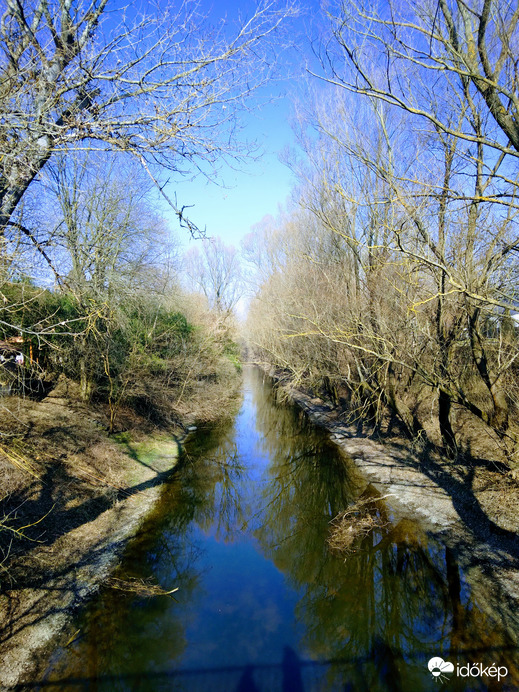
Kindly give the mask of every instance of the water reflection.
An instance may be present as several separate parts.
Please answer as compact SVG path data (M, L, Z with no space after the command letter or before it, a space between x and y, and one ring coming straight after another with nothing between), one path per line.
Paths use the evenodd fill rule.
M384 526L356 544L348 558L330 552L326 543L330 520L361 494L377 496L319 431L308 425L296 408L277 405L258 371L248 371L245 402L237 418L220 429L198 437L188 448L182 472L167 485L158 510L129 550L118 577L152 578L165 589L179 587L174 600L166 597L146 598L111 590L105 591L79 624L81 636L66 652L57 651L44 681L34 683L46 689L147 690L303 691L316 690L438 690L426 666L433 655L464 664L471 661L507 666L511 671L505 682L513 690L518 686L515 641L500 628L498 617L481 609L449 549L431 542L409 522L392 523L382 502L375 505ZM472 678L470 684L454 677L449 682L449 690L488 689Z

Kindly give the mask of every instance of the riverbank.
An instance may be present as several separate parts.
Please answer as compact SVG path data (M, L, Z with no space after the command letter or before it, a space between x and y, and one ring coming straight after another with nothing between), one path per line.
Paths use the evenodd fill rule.
M197 419L197 410L185 414L184 425L160 429L132 414L126 422L129 430L116 436L107 435L107 412L81 403L75 395L73 383L63 379L41 403L22 399L9 402L16 415L12 431L19 445L2 446L0 462L8 493L3 500L0 612L0 687L7 690L21 684L30 670L44 668L57 636L64 630L76 612L100 587L117 565L125 547L159 499L164 482L170 477L178 463L180 444ZM236 394L229 389L229 404Z
M173 597L147 598L108 587L91 602L87 611L61 634L44 669L24 678L28 685L14 689L110 687L129 689L141 685L160 690L185 685L190 689L235 690L247 681L263 691L281 687L288 646L300 671L305 690L317 687L316 676L338 690L347 686L389 689L424 690L436 688L426 665L431 656L445 655L462 666L473 660L476 650L485 664L509 667L508 686L519 681L515 637L508 636L511 622L503 601L487 613L488 579L475 587L443 541L432 540L415 521L402 520L379 499L373 487L329 439L328 433L306 420L306 416L298 407L281 405L276 392L258 370L244 369L243 406L227 423L196 435L186 449L190 462L166 484L160 500L127 551L116 578L156 583L166 590L179 587ZM355 503L359 496L373 498L381 528L357 543L348 555L328 549L330 519ZM387 660L393 662L387 679Z
M413 448L411 441L402 439L381 441L359 436L356 427L348 424L339 418L333 406L278 379L278 384L314 423L328 431L332 440L365 476L366 482L374 485L385 499L394 521L408 519L419 524L430 535L439 539L453 551L481 602L496 612L503 612L504 626L516 637L519 630L519 518L517 511L519 504L519 487L515 481L498 470L481 464L476 459L469 463L455 463L430 450L420 452Z

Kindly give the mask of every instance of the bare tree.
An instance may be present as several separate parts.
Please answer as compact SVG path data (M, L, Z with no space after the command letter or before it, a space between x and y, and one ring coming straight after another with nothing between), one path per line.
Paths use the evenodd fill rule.
M351 171L359 167L374 176L377 188L384 191L377 204L392 208L390 223L383 222L391 245L402 257L401 261L413 269L405 284L413 278L421 289L411 293L409 309L418 317L413 330L428 335L428 341L418 340L419 351L403 351L393 338L371 343L369 351L385 358L392 368L399 363L438 392L439 425L446 448L456 447L450 417L452 402L482 419L504 441L512 441L509 457L514 455L514 436L509 429L511 392L506 390L518 355L511 339L499 328L490 339L489 323L505 325L503 314L518 309L517 295L509 278L517 272L517 223L519 182L517 177L519 90L516 55L519 36L517 3L505 1L423 0L419 2L339 2L330 4L332 39L323 44L322 71L316 75L329 84L364 98L372 107L371 137L351 135L359 126L358 121L345 137L341 131L341 119L326 118L321 108L317 129L352 157ZM396 139L394 121L382 104L394 107L405 120L406 141ZM381 133L384 149L382 158L372 148L373 133ZM346 176L346 195L351 195L351 177ZM357 197L364 208L372 208ZM367 331L363 327L363 349Z
M329 13L334 39L322 55L325 72L318 76L358 94L382 100L428 121L434 128L467 141L485 145L514 156L519 156L519 76L516 55L519 36L519 10L515 0L427 0L396 2L392 0L372 3L341 0L331 4ZM473 109L491 114L493 122L487 121L485 128L475 132L469 116ZM471 104L463 125L459 128L459 107L454 106L450 96L457 91L463 95L462 103ZM429 108L431 93L435 95L436 109ZM350 70L339 69L345 59Z
M272 63L271 42L281 29L284 18L295 14L291 3L280 7L268 0L260 3L252 16L233 27L223 23L212 27L196 2L182 1L180 5L151 0L139 8L111 8L110 0L27 0L8 0L0 20L0 230L3 234L26 190L54 153L76 147L109 149L132 153L156 177L153 169L157 164L175 172L205 163L213 165L221 155L237 156L244 152L237 139L237 115L249 95L268 78ZM170 201L185 222L183 210Z
M296 223L298 241L287 253L288 260L281 271L272 271L252 309L251 333L268 360L289 371L302 382L325 382L330 393L344 385L350 390L350 406L376 422L385 408L396 414L410 434L423 433L424 422L430 427L433 411L444 448L455 454L457 443L453 421L460 421L459 411L477 417L503 449L510 466L515 466L516 430L510 428L517 405L517 336L507 313L517 305L514 277L518 270L514 249L518 246L516 204L517 175L504 153L497 158L494 149L481 143L476 147L466 139L425 124L406 110L391 108L380 100L366 97L362 102L337 85L330 94L320 95L305 125L312 132L300 140L307 154L307 163L299 172L301 205L311 216ZM462 128L471 105L453 93L451 114L457 101L460 111L454 127ZM421 105L434 113L437 106L426 84L416 81L416 89L432 97L428 103L422 97ZM475 134L486 112L471 114ZM293 234L293 225L284 227L285 239Z
M211 308L221 315L230 315L241 296L242 288L242 283L239 253L233 246L226 246L220 237L201 239L202 247L201 251L196 247L191 248L186 254L184 264L185 271L193 286L204 294L208 301Z
M93 152L75 152L67 157L59 156L47 167L44 182L38 186L38 196L31 191L25 199L29 200L33 227L38 227L38 238L49 264L37 274L38 286L48 285L49 265L55 282L52 291L39 289L31 282L32 288L23 295L12 281L5 282L1 330L8 334L20 332L28 343L34 342L35 349L45 353L42 361L50 368L64 369L68 375L79 378L82 397L88 401L95 384L103 374L103 359L117 341L117 334L126 328L128 305L139 300L158 301L166 286L170 291L174 284L172 275L166 277L165 268L170 267L175 248L164 220L155 212L156 192L142 170L136 164L113 155ZM26 235L20 231L19 241L10 266L12 278L16 280L16 269L20 277L27 261L22 243Z
M56 271L66 282L68 288L78 295L83 293L116 301L126 295L140 290L153 291L149 276L168 264L169 257L175 252L167 224L155 210L156 198L152 185L138 166L115 155L99 154L92 152L76 152L69 156L58 155L47 169L45 197L43 204L47 207L47 221L44 227L45 243L50 246Z

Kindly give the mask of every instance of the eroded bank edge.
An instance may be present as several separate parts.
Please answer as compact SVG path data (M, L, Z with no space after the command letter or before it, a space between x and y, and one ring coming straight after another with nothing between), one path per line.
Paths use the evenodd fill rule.
M159 500L164 480L177 468L181 445L186 440L185 436L169 438L166 453L153 454L153 449L165 444L165 437L152 437L138 444L123 443L128 461L126 473L131 485L143 485L142 490L118 501L88 524L88 533L98 539L93 547L89 542L85 545L85 526L79 527L68 535L57 540L54 546L56 552L60 551L60 542L66 541L68 546L75 545L74 554L70 554L70 546L61 556L62 560L73 559L77 567L69 571L67 575L53 579L38 589L26 589L19 597L26 614L34 611L35 621L27 623L10 638L0 654L0 690L25 689L34 672L44 670L50 653L57 640L65 631L79 611L98 590L118 565L128 542L137 535L140 528ZM195 427L191 426L189 432L194 432Z

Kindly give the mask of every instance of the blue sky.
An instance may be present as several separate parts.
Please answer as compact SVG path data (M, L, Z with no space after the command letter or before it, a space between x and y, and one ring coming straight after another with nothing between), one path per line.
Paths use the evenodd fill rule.
M226 187L209 182L202 176L194 180L180 179L169 183L168 194L175 193L179 205L194 205L189 211L189 216L202 230L205 226L208 236L221 236L227 244L239 245L241 238L250 231L250 227L268 214L275 216L279 206L285 203L295 182L292 172L279 159L280 152L286 147L295 147L295 141L289 122L292 106L289 95L276 102L256 108L254 114L248 114L247 134L259 143L262 153L256 160L240 165L240 171L223 164L220 175ZM179 229L177 233L182 244L191 243L187 230ZM179 228L174 220L171 226Z
M305 70L304 63L310 52L306 37L308 24L319 14L319 0L313 0L302 9L298 19L290 19L290 35L295 45L293 49L285 51L281 59L280 73L275 81L261 88L249 103L250 111L245 111L241 116L243 135L247 140L257 142L260 154L253 160L240 165L238 170L222 164L219 175L224 187L209 183L205 177L171 179L166 189L169 196L176 197L179 206L194 205L189 210L189 217L201 230L205 227L208 236L220 236L228 244L239 246L241 239L249 232L251 227L266 215L276 216L280 207L285 205L296 182L291 170L279 160L283 149L297 147L290 122L293 116L295 103L302 94ZM213 22L226 15L235 16L238 6L241 15L250 14L253 2L228 3L203 1L201 5L203 12L206 6ZM187 230L179 228L172 212L165 212L181 243L185 247L197 242L191 239Z

